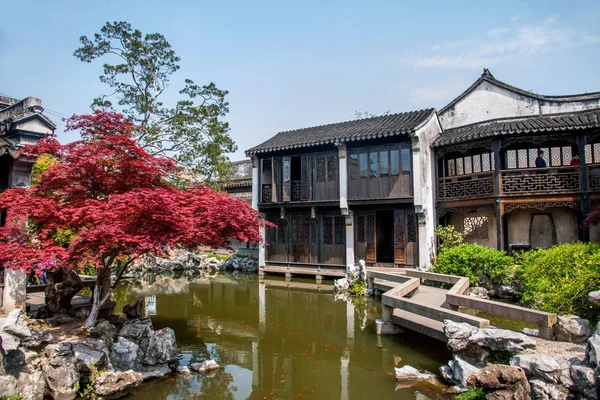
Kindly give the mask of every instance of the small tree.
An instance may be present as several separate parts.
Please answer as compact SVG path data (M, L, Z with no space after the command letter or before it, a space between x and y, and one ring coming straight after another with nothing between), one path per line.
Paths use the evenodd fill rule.
M260 222L270 226L246 203L200 185L179 190L166 184L164 178L176 168L170 159L150 155L136 144L131 135L140 128L118 113L95 111L92 115L74 116L67 121L67 130L81 130L82 140L64 145L59 144L53 136L46 137L33 146L26 147L23 152L31 156L48 153L56 162L40 173L38 182L29 189L9 189L0 194L0 210L7 210L7 222L0 230L0 263L9 268L41 271L45 269L53 270L66 266L77 271L89 265L95 266L97 278L92 309L85 326L89 329L94 325L100 308L110 297L111 291L130 265L147 253L164 254L167 248L179 247L192 250L199 246L228 247L230 238L255 243L262 240L258 231ZM121 268L111 287L110 278L118 264Z
M435 233L439 238L441 242L438 248L440 254L446 251L451 248L462 244L466 235L465 233L456 231L455 225L449 225L447 226L439 226L435 229Z

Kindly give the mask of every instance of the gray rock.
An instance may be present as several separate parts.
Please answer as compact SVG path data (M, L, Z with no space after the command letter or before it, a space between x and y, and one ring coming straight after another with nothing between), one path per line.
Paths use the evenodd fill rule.
M18 394L18 382L16 378L10 375L0 375L0 396L13 396Z
M444 320L444 332L448 340L448 348L453 352L460 352L464 350L468 347L469 343L469 338L479 329L467 323L459 323L449 320Z
M21 345L29 349L36 349L40 348L44 344L49 343L52 339L52 335L47 332L40 332L32 330L32 335L26 338L21 341Z
M593 303L594 305L599 306L600 306L600 290L596 291L594 291L589 293L588 296L589 301Z
M191 372L189 367L185 366L178 366L176 370L177 373L184 374L190 374Z
M483 299L489 299L489 294L488 290L482 287L473 287L469 289L469 295L473 297L477 297Z
M19 338L25 338L31 336L31 331L26 320L26 316L25 312L21 309L18 308L11 311L6 318L0 318L0 331L3 331L13 335Z
M89 372L92 370L89 368L94 368L98 370L105 368L107 363L107 356L105 352L95 350L86 344L81 342L77 342L79 343L74 343L72 347L79 370L83 372Z
M18 391L23 398L30 400L42 400L44 396L44 392L46 385L46 380L44 375L42 371L34 371L30 373L20 373L18 380Z
M4 331L0 331L0 334L2 349L5 353L6 352L13 350L17 350L21 344L21 339L18 337L8 332Z
M534 378L539 378L551 383L556 383L558 382L562 372L562 367L555 359L547 355L539 354L528 354L526 355L516 355L511 358L510 365L519 367L523 369L529 379Z
M567 399L568 394L568 390L560 385L549 383L539 379L530 379L529 382L531 389L531 396L533 400L558 400Z
M349 291L350 283L347 278L340 278L342 279L338 279L334 280L334 292L345 292Z
M493 351L500 351L515 354L523 350L536 347L536 341L521 333L503 329L484 328L479 330L469 337L470 342L489 348Z
M46 347L44 351L45 360L42 364L43 371L45 376L50 395L56 400L71 400L77 397L80 376L72 349L71 345L66 342L61 344L51 344Z
M451 382L455 384L463 387L467 387L467 380L472 374L476 373L481 369L469 363L460 357L455 355L453 360L449 361L448 365L451 372Z
M117 337L117 328L112 324L108 321L103 319L103 320L98 321L96 325L91 329L91 336L98 339L102 340L109 349L113 344Z
M400 368L394 368L395 372L395 376L398 382L402 384L400 387L402 388L409 387L413 386L420 382L427 382L434 383L437 381L436 376L428 372L422 372L411 366L407 365Z
M539 329L525 328L522 331L522 333L527 334L525 335L537 337L539 336Z
M571 378L573 383L571 389L572 391L582 395L585 398L589 400L598 400L598 387L596 384L596 377L593 369L581 362L576 362L571 367Z
M210 371L219 369L221 367L220 366L216 361L211 359L212 360L203 361L200 365L196 371L201 373L205 373Z
M139 346L135 343L123 337L119 337L112 347L110 355L110 360L113 366L117 370L124 371L136 368L137 364Z
M586 347L585 356L586 361L590 364L595 367L599 367L600 351L600 333L597 332L600 330L600 321L595 333L588 339Z
M174 331L170 328L164 328L151 335L143 340L140 347L141 347L143 353L140 358L141 363L148 366L167 363L176 359L177 357L176 341Z
M143 340L154 334L154 330L150 319L138 319L134 320L129 320L125 322L118 335L139 344Z
M131 370L126 371L110 371L103 373L94 379L92 383L95 393L99 400L110 400L119 398L126 395L143 382L143 378L142 374Z
M559 316L558 321L553 327L554 333L558 341L562 341L576 343L584 343L590 335L590 325L589 321L574 315L569 315L567 316Z

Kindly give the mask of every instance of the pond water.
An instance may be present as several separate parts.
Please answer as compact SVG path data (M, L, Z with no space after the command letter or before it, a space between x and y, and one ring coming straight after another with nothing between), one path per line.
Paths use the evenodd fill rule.
M216 277L189 279L157 278L151 282L122 284L116 294L119 309L126 303L144 297L146 314L152 318L155 329L170 327L175 330L179 349L183 353L182 366L213 358L223 367L211 376L196 375L178 376L142 385L129 399L298 399L432 399L441 396L440 389L427 384L398 389L393 366L409 365L435 373L451 356L443 343L418 334L405 334L379 337L375 332L375 319L381 317L381 303L373 298L356 305L334 297L331 286L316 285L313 280L295 279L290 283L270 277L260 281L256 275L220 275Z

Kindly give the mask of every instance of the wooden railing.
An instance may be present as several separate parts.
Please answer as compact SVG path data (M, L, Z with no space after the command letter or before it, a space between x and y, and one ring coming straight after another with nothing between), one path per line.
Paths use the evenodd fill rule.
M455 199L459 199L474 198L490 196L494 195L493 172L483 172L479 173L440 178L438 180L438 200L441 201Z
M594 165L588 166L588 190L591 192L600 192L600 165L595 164L597 165Z
M581 191L580 176L580 167L569 167L538 168L532 169L513 169L501 171L502 193L503 196L518 196L532 194L576 193Z
M302 199L302 181L300 180L293 180L295 181L291 181L291 201L301 201Z

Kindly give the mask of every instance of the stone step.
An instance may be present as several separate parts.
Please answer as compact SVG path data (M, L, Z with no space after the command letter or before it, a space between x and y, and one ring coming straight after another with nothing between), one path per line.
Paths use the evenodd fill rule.
M416 314L399 309L395 309L392 317L392 321L399 326L431 337L446 342L446 337L443 331L444 325L442 321L438 321Z
M375 280L374 278L374 286L375 288L384 292L389 290L395 287L400 285L400 283L376 278Z

